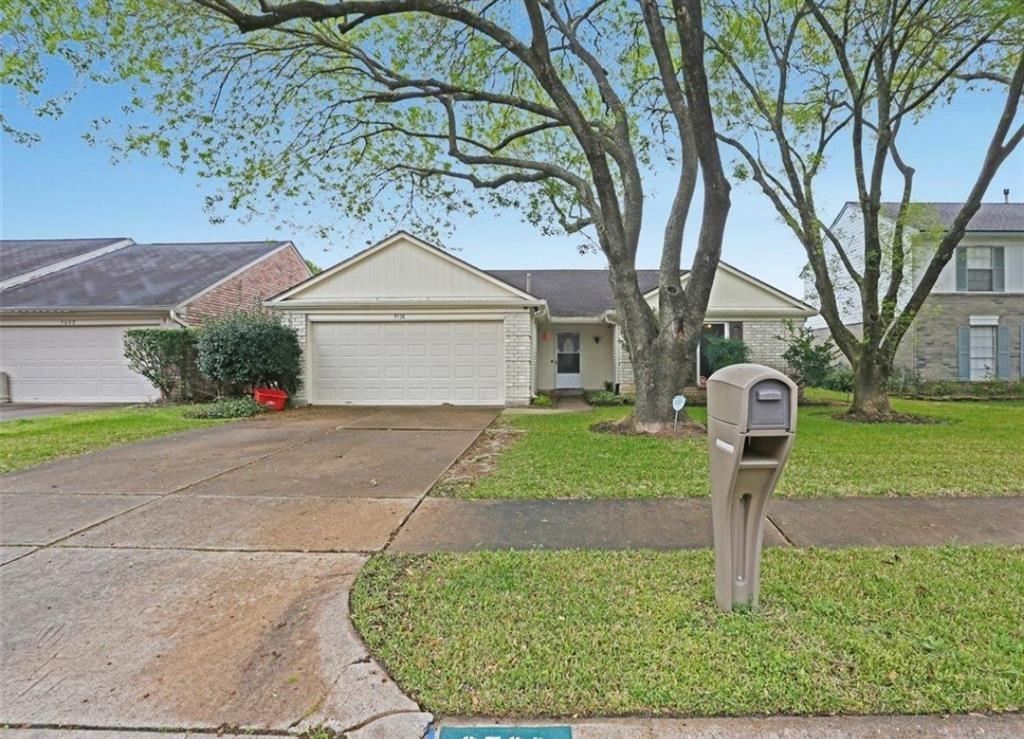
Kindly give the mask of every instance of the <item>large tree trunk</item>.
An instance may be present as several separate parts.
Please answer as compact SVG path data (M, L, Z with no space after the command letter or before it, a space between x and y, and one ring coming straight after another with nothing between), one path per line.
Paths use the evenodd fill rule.
M675 412L672 407L672 397L682 394L684 388L693 377L694 371L696 347L678 337L661 336L633 359L636 398L632 422L637 431L645 433L657 433L673 427ZM683 411L680 415L680 421L687 417Z
M848 412L850 416L866 418L882 418L892 415L889 397L886 387L890 372L889 368L881 363L868 357L862 357L855 365L853 373L854 384L852 404Z

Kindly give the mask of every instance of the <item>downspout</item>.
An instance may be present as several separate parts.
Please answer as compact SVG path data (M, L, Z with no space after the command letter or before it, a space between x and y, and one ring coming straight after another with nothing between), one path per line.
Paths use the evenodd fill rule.
M176 309L172 308L169 311L169 316L171 320L179 325L184 328L190 328L189 324L180 316Z

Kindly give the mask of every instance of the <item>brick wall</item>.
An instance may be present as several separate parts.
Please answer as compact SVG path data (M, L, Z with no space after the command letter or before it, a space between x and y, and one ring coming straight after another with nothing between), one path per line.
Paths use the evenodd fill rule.
M786 363L782 358L782 354L786 351L786 343L781 337L786 335L784 321L780 319L760 321L743 320L743 341L750 350L749 357L749 362L768 366L783 372L788 370Z
M255 264L240 274L202 295L186 306L185 321L196 326L206 319L232 310L249 309L259 306L263 301L283 291L309 277L310 273L304 262L293 248L285 248Z
M508 313L504 319L505 405L510 406L528 405L532 396L534 381L534 372L533 359L536 349L536 336L534 322L532 316L527 310Z
M969 326L971 316L999 316L999 326L1009 326L1010 348L1010 379L1022 377L1020 335L1024 319L1024 296L1017 294L998 295L986 294L953 294L933 293L902 342L895 357L895 367L919 374L922 379L930 381L958 380L958 327Z
M633 368L622 331L616 326L615 333L614 352L615 381L619 386L620 392L630 394L635 392L635 378Z
M311 376L308 362L307 343L307 316L305 312L299 311L277 311L284 325L289 326L295 330L302 353L301 363L302 367L300 388L293 397L292 400L295 405L307 405L309 396L308 392Z

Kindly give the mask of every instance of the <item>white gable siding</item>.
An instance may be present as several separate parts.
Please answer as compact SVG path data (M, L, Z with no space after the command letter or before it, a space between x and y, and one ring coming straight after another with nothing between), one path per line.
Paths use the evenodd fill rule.
M802 318L806 317L806 311L779 294L723 267L719 267L714 278L707 311L707 317L744 315L749 316L766 315L782 317ZM658 296L656 291L648 296L648 304L657 309Z
M296 294L296 299L378 298L510 298L512 293L502 287L437 254L404 240L400 240L358 261Z

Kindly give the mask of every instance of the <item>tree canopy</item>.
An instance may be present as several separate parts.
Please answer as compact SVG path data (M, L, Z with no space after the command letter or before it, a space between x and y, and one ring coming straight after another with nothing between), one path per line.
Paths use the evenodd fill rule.
M484 208L517 213L541 230L578 235L582 246L605 253L620 321L638 378L638 415L669 414L670 400L688 377L720 252L730 191L719 156L705 66L703 11L700 0L466 0L350 0L338 2L247 0L121 0L86 0L74 9L55 11L26 0L13 0L14 46L43 45L91 79L119 79L136 92L104 134L117 152L154 154L224 184L207 202L213 213L276 215L307 223L326 205L346 218L365 223L400 223L431 238L446 230L454 213L473 215ZM672 205L664 223L657 313L647 303L636 281L636 253L645 212L645 177L668 166L679 174ZM700 179L702 183L700 229L690 278L684 289L680 273L683 236ZM37 54L11 76L29 97L41 91L44 68Z
M839 347L850 360L859 378L854 407L863 399L883 413L889 408L883 389L898 346L953 252L998 170L1024 138L1024 127L1019 120L1024 82L1024 3L1012 0L709 0L711 66L722 140L736 154L735 178L752 180L804 245L821 310ZM977 135L987 148L975 171L963 173L967 197L951 223L939 225L913 201L915 167L906 154L917 123L936 108L960 100L964 91L996 90L1003 100L1000 110ZM818 180L836 158L853 164L849 195L859 212L852 233L843 234L816 202ZM911 234L931 240L929 253L922 253L916 280L911 279L914 245ZM858 336L844 324L851 303L858 307L864 335Z

